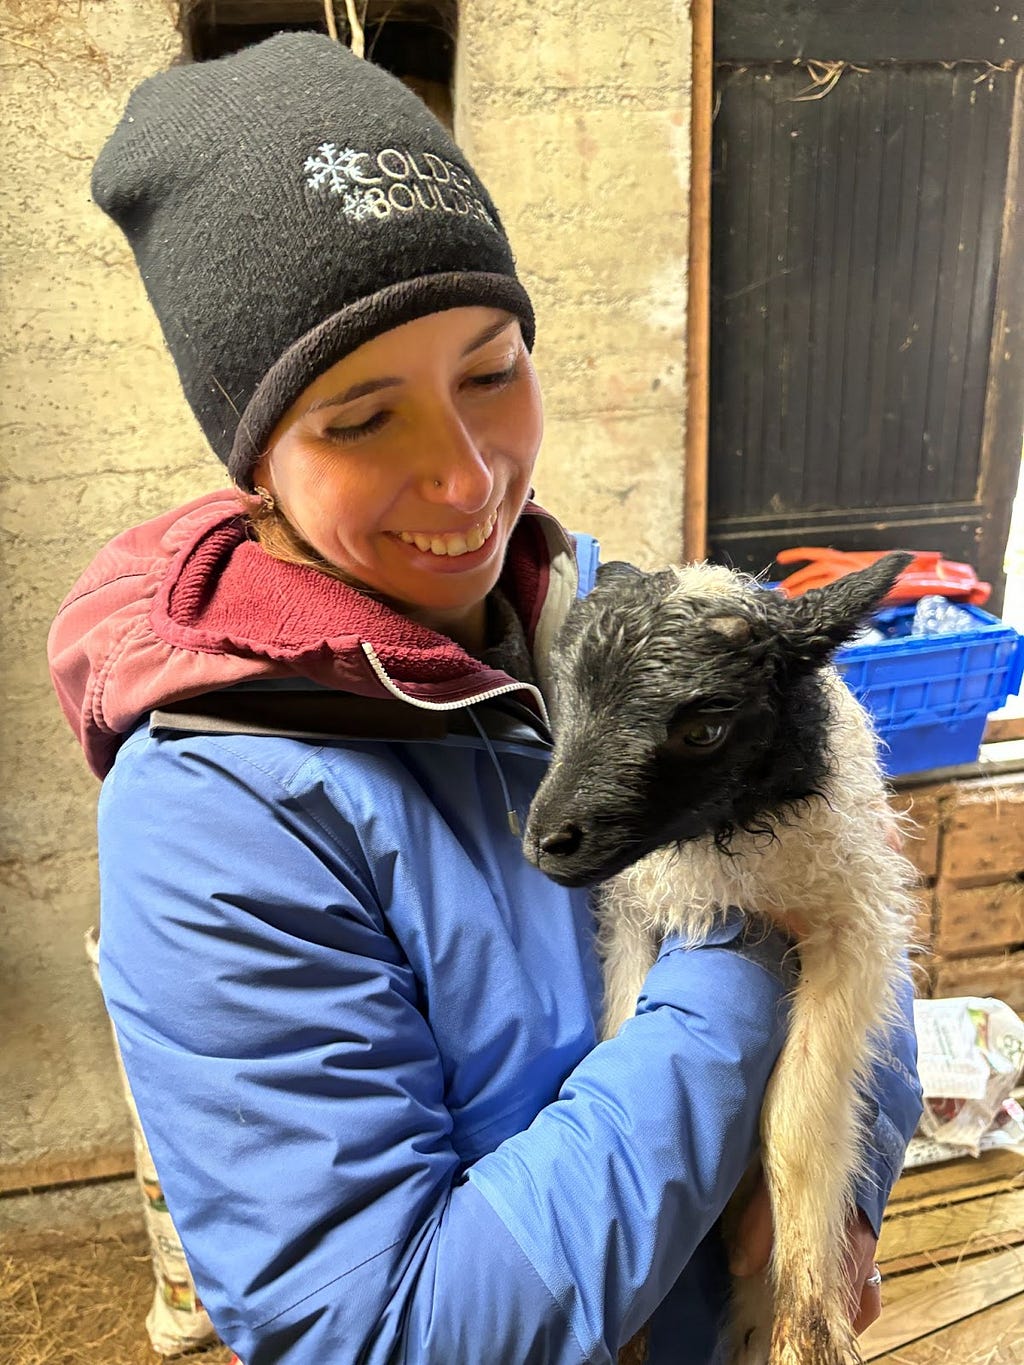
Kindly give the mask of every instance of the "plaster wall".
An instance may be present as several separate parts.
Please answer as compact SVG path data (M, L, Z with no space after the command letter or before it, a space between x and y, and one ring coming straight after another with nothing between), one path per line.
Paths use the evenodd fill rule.
M536 481L537 497L568 525L598 535L605 559L622 558L649 567L680 558L682 547L691 63L690 9L685 0L650 0L641 6L622 0L462 0L455 97L455 133L496 199L538 314L537 363L546 399L546 434Z
M97 917L94 829L96 790L53 699L45 667L45 631L67 588L103 542L123 528L225 482L186 405L124 241L88 198L89 169L134 83L179 52L172 0L6 0L0 30L8 174L0 180L0 220L5 224L0 261L0 569L3 575L3 799L0 805L0 1091L7 1101L0 1167L46 1155L99 1149L128 1137L105 1019L84 958L83 933ZM689 9L678 0L651 0L642 11L617 0L464 0L456 88L456 131L501 209L539 315L537 356L549 414L537 495L569 523L600 535L606 555L654 564L679 555L682 523L690 50Z
M161 0L5 0L0 26L6 173L0 180L0 314L0 569L3 585L3 723L0 729L0 915L0 1087L4 1111L0 1165L18 1164L49 1154L96 1149L128 1138L104 1013L84 955L83 932L97 917L94 824L97 783L87 770L55 702L46 671L45 642L49 622L74 579L103 542L128 525L224 482L187 407L121 234L90 202L91 163L116 122L131 86L179 52L175 8Z

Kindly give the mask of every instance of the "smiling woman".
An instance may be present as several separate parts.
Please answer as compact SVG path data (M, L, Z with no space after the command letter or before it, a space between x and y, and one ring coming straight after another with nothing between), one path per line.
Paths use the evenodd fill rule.
M477 653L485 645L486 597L498 581L510 536L525 504L542 433L540 392L517 318L480 307L464 307L428 315L377 336L329 368L298 396L271 434L266 453L255 465L254 482L271 496L273 507L255 516L257 535L267 551L289 562L315 565L377 596Z

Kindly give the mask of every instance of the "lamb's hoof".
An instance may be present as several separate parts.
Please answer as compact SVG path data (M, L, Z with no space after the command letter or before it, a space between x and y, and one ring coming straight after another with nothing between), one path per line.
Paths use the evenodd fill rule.
M733 1322L733 1345L728 1358L729 1365L769 1365L769 1345L767 1333L763 1329L753 1326L745 1328Z
M838 1333L832 1331L823 1315L814 1314L802 1319L791 1318L779 1320L775 1325L768 1359L769 1365L862 1365L862 1358L849 1331Z
M649 1343L649 1330L646 1324L620 1349L617 1359L617 1365L645 1365L647 1358Z

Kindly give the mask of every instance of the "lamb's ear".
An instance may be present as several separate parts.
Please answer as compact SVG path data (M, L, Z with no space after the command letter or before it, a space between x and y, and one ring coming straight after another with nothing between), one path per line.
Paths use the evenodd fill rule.
M635 566L623 561L609 561L599 565L596 576L596 584L605 585L624 580L633 579L643 576L643 572Z
M794 661L811 668L822 666L837 649L853 637L887 594L914 556L905 552L894 552L883 557L867 568L845 576L821 588L814 589L786 603L782 633L787 652Z

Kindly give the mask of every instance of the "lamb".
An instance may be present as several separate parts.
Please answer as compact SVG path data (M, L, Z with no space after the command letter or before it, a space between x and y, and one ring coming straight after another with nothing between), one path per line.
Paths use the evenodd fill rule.
M523 845L530 861L568 887L600 884L598 914L606 993L605 1036L612 1036L633 1012L642 982L666 933L700 938L727 906L740 907L757 921L800 925L799 964L787 1041L769 1084L761 1116L762 1158L776 1226L773 1257L764 1280L736 1280L727 1332L732 1365L844 1365L861 1359L850 1326L842 1255L863 1133L857 1085L866 1080L880 1033L894 1016L897 986L905 971L915 871L892 847L893 823L871 723L829 661L883 598L911 556L893 553L860 572L791 601L726 568L701 563L649 574L624 565L604 565L591 595L573 606L557 644L553 666L555 741L552 763L530 809Z

